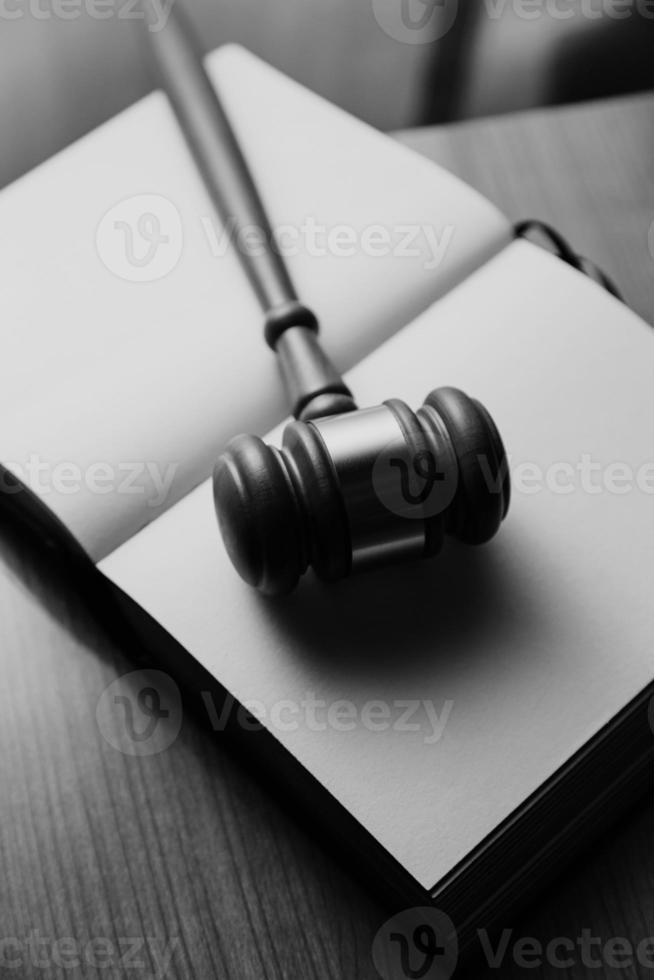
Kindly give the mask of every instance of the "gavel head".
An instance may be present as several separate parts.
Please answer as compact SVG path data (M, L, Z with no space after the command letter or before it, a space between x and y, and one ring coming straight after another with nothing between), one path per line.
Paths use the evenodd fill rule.
M486 542L495 534L508 510L510 491L508 464L502 442L493 420L482 405L455 388L441 388L432 392L415 414L403 401L389 400L380 406L287 425L280 450L255 437L243 435L232 440L214 470L214 498L223 541L235 567L245 581L269 595L289 593L310 566L323 580L334 581L371 565L437 555L447 534L470 545Z

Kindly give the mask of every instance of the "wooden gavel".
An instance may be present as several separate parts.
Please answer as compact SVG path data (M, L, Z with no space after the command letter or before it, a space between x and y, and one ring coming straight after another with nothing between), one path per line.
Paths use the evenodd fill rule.
M494 536L507 512L510 498L510 479L504 446L491 416L481 404L455 388L436 388L415 413L402 401L392 399L372 408L358 408L348 387L319 344L317 316L299 301L256 187L233 130L178 9L173 10L165 30L151 34L152 49L161 78L218 213L238 230L256 227L267 247L238 253L264 313L264 337L278 357L294 421L286 427L281 448L271 447L255 436L241 435L231 440L214 469L214 499L221 533L231 560L244 580L268 595L290 592L310 566L325 581L338 580L366 566L437 555L447 534L469 544L481 544Z

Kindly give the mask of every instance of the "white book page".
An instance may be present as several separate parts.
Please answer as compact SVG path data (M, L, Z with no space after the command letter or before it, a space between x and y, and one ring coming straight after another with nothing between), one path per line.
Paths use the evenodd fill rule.
M207 477L220 450L237 428L264 432L287 412L274 358L262 339L262 316L230 242L213 209L166 98L157 92L8 188L0 195L2 327L0 459L40 493L97 560L112 550ZM349 368L511 240L509 223L493 206L448 173L320 99L238 47L216 51L207 61L249 160L274 226L280 231L298 293L320 315L324 344L341 369Z
M329 587L308 576L294 595L281 601L265 600L240 581L229 562L219 536L208 482L105 560L99 567L162 625L242 702L258 702L270 730L426 888L440 880L651 680L654 573L654 454L651 437L654 414L654 337L646 324L595 284L536 247L521 241L510 246L355 368L348 377L363 406L395 395L417 408L432 387L454 384L476 396L490 409L504 437L515 481L510 516L492 543L476 550L450 544L436 560L377 571ZM325 722L326 710L306 707L312 699L328 706L343 699L357 708L352 731ZM366 706L379 701L390 707L392 725L376 717L377 731L364 721ZM420 705L410 720L416 730L399 730L401 701Z

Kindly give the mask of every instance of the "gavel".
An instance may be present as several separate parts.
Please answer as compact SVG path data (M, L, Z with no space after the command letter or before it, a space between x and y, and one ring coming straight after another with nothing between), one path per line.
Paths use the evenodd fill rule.
M176 7L164 30L150 34L156 67L214 204L222 218L238 230L256 228L265 248L239 251L240 259L262 308L265 340L277 356L294 421L286 427L280 449L253 435L240 435L231 440L215 465L213 480L215 508L225 547L237 571L245 581L269 596L291 592L309 568L329 583L378 564L432 557L439 553L447 535L473 546L492 539L507 513L510 497L510 476L503 443L491 416L482 404L455 388L441 387L431 392L417 412L396 398L370 408L358 408L348 387L320 345L318 318L297 296L254 181L225 110L202 65L201 55Z

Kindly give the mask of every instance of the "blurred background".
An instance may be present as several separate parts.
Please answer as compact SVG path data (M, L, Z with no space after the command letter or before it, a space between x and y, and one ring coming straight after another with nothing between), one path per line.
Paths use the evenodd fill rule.
M292 0L175 0L184 4L206 51L226 41L239 41L315 91L385 131L654 88L654 0ZM0 0L0 140L0 185L4 185L145 94L153 87L142 54L138 0ZM171 0L142 0L153 6L162 26Z

